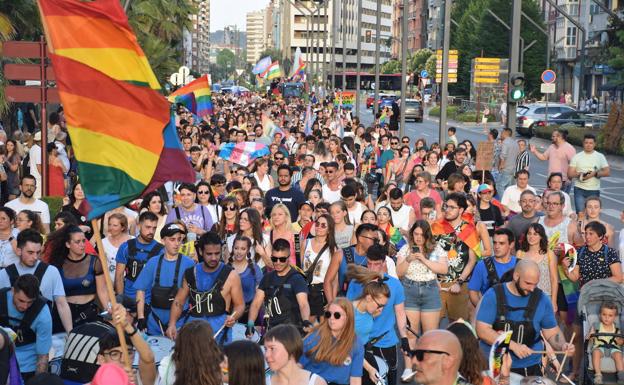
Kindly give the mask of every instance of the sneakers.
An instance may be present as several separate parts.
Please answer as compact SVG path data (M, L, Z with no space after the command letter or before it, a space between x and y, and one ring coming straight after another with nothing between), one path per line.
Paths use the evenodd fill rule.
M603 383L603 378L602 374L596 374L594 377L594 384L597 385L602 385Z
M408 383L411 381L413 372L411 369L407 368L405 368L401 376L401 381L404 383Z

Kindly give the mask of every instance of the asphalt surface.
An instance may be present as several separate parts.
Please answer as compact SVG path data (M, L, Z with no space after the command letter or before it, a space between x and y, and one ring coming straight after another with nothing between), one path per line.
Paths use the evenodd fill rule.
M602 219L614 226L617 233L623 226L620 220L620 214L624 206L624 160L621 156L607 156L612 175L601 179ZM439 120L435 117L430 117L426 114L423 123L406 122L406 135L410 137L412 143L419 138L425 138L428 144L439 141ZM460 142L466 139L470 140L476 147L478 143L487 139L483 131L482 125L470 124L449 121L446 127L453 126L457 127L457 137ZM531 154L529 170L531 174L529 184L539 191L544 190L547 176L547 161L541 161ZM535 145L542 153L551 142L539 138L530 138L529 143ZM363 108L360 112L361 121L368 126L373 120L372 110ZM487 129L493 128L502 129L502 125L490 122ZM576 147L577 152L583 149Z

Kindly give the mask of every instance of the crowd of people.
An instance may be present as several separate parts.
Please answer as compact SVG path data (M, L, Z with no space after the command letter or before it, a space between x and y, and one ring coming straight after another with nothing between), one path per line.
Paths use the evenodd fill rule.
M570 357L571 366L561 369L572 382L580 374L584 338L575 308L575 294L591 281L605 279L622 284L622 271L615 229L601 218L600 178L611 174L605 157L595 150L596 139L588 133L578 154L567 141L565 130L554 130L551 145L543 152L516 139L510 129L487 131L494 150L492 165L477 171L477 147L469 140L460 141L455 127L448 128L448 143L428 143L425 138L399 137L396 109L383 107L368 125L329 98L310 101L270 94L213 95L214 114L200 120L180 104L175 117L181 144L196 175L196 183L170 183L102 216L96 229L86 218L85 197L75 166L62 109L49 116L49 143L42 145L40 132L13 140L0 131L3 205L0 209L0 317L0 384L20 372L24 381L35 381L51 369L67 384L163 384L179 385L394 384L413 381L433 385L510 383L510 377L546 375L561 364L557 351ZM603 382L599 360L607 353L616 361L618 381L624 381L621 338L600 343L593 353L596 385ZM48 146L51 175L47 192L64 197L61 211L53 213L41 198L41 145ZM503 330L514 331L498 377L487 372L489 351ZM264 157L221 156L225 143L254 142L268 148ZM548 163L547 189L540 191L530 185L529 154ZM618 332L616 321L621 308L605 302L597 332ZM263 122L270 119L280 130L268 138ZM579 250L577 259L564 258L566 243ZM109 296L106 274L114 284L115 301ZM128 356L134 368L123 365ZM117 332L126 333L123 345ZM101 235L103 251L95 240Z

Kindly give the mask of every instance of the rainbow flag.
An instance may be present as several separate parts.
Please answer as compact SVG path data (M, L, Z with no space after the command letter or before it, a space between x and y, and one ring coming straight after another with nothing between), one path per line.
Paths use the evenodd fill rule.
M481 247L475 225L471 223L466 222L463 223L457 236L463 242L475 253L478 258L481 258ZM432 233L435 237L437 235L450 234L455 232L455 230L451 224L443 219L435 221L431 226Z
M194 81L170 94L168 98L170 102L184 103L184 100L190 98L189 94L194 95L195 105L195 110L189 108L189 110L201 117L213 114L213 106L211 96L211 90L207 73L199 78L194 80Z
M277 78L283 77L284 75L278 61L274 61L263 73L264 77L268 80L271 80Z
M298 46L295 52L290 78L294 79L296 77L300 79L303 79L306 66L301 50Z
M263 128L264 136L271 138L272 138L277 134L282 134L283 137L285 135L284 134L283 130L278 127L266 114L262 114L262 124Z
M501 372L502 362L503 356L509 351L509 347L513 331L507 331L500 334L492 345L490 349L488 361L489 365L490 376L495 380L498 380Z
M128 23L126 16L118 0L103 0L92 2L57 0L39 0L38 3L62 103L64 107L67 125L78 164L79 175L89 207L88 219L93 219L138 197L151 182L157 170L165 144L163 130L170 120L168 103L157 91L160 86ZM183 164L166 164L173 169L190 167L187 161Z

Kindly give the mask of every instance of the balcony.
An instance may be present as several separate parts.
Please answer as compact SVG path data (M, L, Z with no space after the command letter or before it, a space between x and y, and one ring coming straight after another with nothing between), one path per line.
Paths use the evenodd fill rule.
M556 50L557 59L561 61L572 61L576 60L578 56L577 53L577 48L575 47L569 46L567 47L557 47Z

